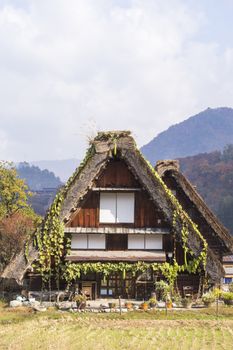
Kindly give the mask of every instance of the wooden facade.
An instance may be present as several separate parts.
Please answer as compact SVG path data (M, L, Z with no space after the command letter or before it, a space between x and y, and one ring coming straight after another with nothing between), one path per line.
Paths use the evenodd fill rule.
M92 188L88 192L77 211L72 214L69 220L66 224L66 228L92 228L88 232L99 232L101 227L107 228L111 227L113 233L115 227L123 229L132 228L136 230L155 228L160 232L166 229L167 233L161 235L162 241L161 249L164 253L166 262L171 262L173 252L176 251L176 258L179 264L184 264L184 255L182 246L178 242L175 248L171 226L165 219L162 211L155 205L150 196L138 179L131 172L124 161L114 157L106 166L95 180ZM138 275L134 277L129 275L124 278L118 274L114 274L105 280L101 275L96 274L92 275L83 275L78 282L79 288L87 294L89 298L108 297L116 297L120 296L128 298L148 299L154 290L154 281L163 277L150 275L145 280ZM134 210L134 219L132 223L100 223L100 194L113 192L119 193L133 193L135 197ZM106 234L106 243L104 251L128 251L129 234L117 233ZM187 277L185 274L184 278L180 277L177 285L183 295L183 287L189 285L193 293L197 293L200 281L198 276ZM82 252L77 249L76 255L69 260L80 262L84 259L79 260ZM148 251L154 250L148 247ZM138 253L138 261L140 259L139 252ZM105 261L103 253L102 261ZM93 259L90 254L90 260ZM76 237L79 233L75 233Z
M186 295L186 290L195 295L199 291L203 274L207 274L212 283L218 283L224 273L222 262L222 256L232 254L233 248L233 241L229 234L221 225L210 211L192 186L176 168L174 171L173 162L162 162L156 174L139 152L129 131L121 132L99 133L93 141L85 160L74 174L62 191L62 200L59 217L65 228L65 236L71 237L71 252L62 258L69 263L97 262L130 263L140 262L173 263L174 253L178 264L184 264L184 253L182 243L181 219L174 223L173 218L178 204L168 195L164 182L172 190L179 203L190 217L198 226L201 233L208 243L206 270L194 275L183 273L178 276L177 285L182 295ZM149 271L135 276L128 273L123 279L122 273L112 273L107 279L100 273L81 274L80 278L74 281L75 285L91 299L102 297L119 297L145 299L149 298L155 287L155 281L164 277ZM27 278L29 289L39 288L40 278L34 274L32 264L38 257L37 247L31 243L28 248L29 252L27 262L23 251L11 262L2 275L3 278L14 279L20 284ZM194 257L198 257L203 248L203 240L197 235L193 226L188 224L189 228L187 246L192 253ZM66 287L61 280L61 286Z

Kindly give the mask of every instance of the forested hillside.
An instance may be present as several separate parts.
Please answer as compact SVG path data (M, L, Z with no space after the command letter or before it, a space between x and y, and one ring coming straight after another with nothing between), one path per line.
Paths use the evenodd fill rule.
M219 108L213 109L209 108L204 111L178 124L172 126L157 136L141 149L146 158L154 165L157 160L162 159L175 159L179 157L183 157L190 156L205 152L211 152L217 150L222 151L227 144L233 143L233 108Z
M33 192L33 196L29 198L29 203L35 211L38 214L43 216L50 205L59 187L63 184L60 179L60 178L55 176L53 172L46 170L48 169L42 170L36 166L32 166L25 162L18 164L17 171L20 178L24 179L29 188Z
M25 162L23 162L18 164L17 171L20 177L20 178L24 179L29 188L33 191L37 191L41 190L45 188L56 188L62 185L62 183L59 177L55 176L54 173L46 169L42 170L38 167Z
M198 191L202 196L208 205L217 215L223 223L231 232L233 235L233 145L229 145L224 148L223 152L217 151L210 153L206 153L179 159L182 172L186 175L189 180L196 186Z

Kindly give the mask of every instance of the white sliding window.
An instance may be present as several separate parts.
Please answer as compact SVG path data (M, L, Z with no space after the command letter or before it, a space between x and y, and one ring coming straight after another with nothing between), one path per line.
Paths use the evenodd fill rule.
M144 237L145 239L144 235L134 234L132 235L128 235L128 249L139 249L144 250L145 247L144 246L145 242L144 244Z
M134 193L100 193L100 223L134 223L134 212L135 200Z
M88 249L105 249L105 235L103 234L89 234L88 237Z
M73 234L72 236L71 245L71 249L97 249L105 249L106 244L105 243L105 234Z
M73 234L72 236L71 245L71 249L87 249L87 234Z
M163 242L162 235L146 235L145 238L145 249L150 250L159 249L157 250L162 250L163 248Z
M100 222L109 223L115 223L116 221L116 194L110 193L101 193L100 196Z
M118 193L116 197L117 203L117 213L116 222L119 223L133 223L134 221L134 193Z

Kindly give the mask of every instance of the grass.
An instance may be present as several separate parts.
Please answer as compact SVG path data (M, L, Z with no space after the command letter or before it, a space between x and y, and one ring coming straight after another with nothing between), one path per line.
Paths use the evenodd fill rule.
M76 349L82 350L95 349L108 349L123 350L132 349L136 350L151 349L194 349L232 349L233 339L233 308L221 306L220 311L220 317L216 318L214 308L207 309L180 311L171 310L166 317L165 311L145 312L131 312L121 315L113 313L109 314L94 314L90 313L74 314L66 312L59 312L53 309L43 313L36 313L25 308L21 308L13 310L0 305L0 349L28 350L33 349L65 349L69 350Z

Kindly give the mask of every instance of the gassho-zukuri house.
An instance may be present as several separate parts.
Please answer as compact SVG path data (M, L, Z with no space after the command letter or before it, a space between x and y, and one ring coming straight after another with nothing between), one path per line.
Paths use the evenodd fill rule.
M208 208L189 181L180 173L178 161L160 161L154 169L144 158L138 149L129 131L114 131L112 132L100 132L92 142L84 160L57 195L46 216L41 227L22 252L7 266L2 276L6 280L13 280L23 287L31 291L43 288L64 289L69 285L74 285L91 299L121 297L125 298L148 299L155 288L155 281L163 279L179 290L185 296L185 290L194 295L202 293L204 286L219 284L224 272L222 263L223 257L233 253L233 241L231 236Z

